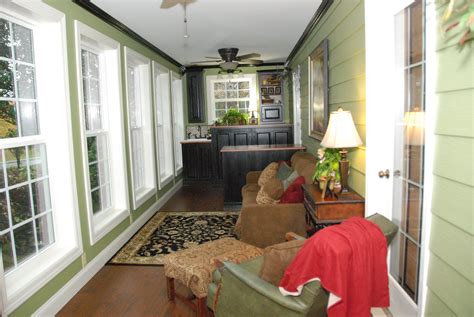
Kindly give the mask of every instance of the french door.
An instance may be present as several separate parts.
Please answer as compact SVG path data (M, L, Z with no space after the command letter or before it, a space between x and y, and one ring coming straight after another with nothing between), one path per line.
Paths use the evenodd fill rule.
M399 231L390 248L388 264L390 279L391 312L395 316L419 316L421 312L424 275L424 254L426 238L426 222L429 222L429 196L426 192L427 174L425 129L426 105L426 9L425 0L401 0L389 2L374 0L366 0L366 96L367 131L366 144L366 188L367 214L381 213L399 225Z

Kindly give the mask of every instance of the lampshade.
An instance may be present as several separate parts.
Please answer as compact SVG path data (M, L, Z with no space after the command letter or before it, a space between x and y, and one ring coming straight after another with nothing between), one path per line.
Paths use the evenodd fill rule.
M406 141L408 145L420 146L424 144L424 137L425 123L424 125L425 117L425 113L422 111L412 111L410 112L406 112L404 116L404 123L406 127Z
M353 122L352 116L350 111L345 111L341 108L339 108L338 111L331 112L327 129L326 133L321 143L322 146L328 148L347 148L356 147L363 144Z

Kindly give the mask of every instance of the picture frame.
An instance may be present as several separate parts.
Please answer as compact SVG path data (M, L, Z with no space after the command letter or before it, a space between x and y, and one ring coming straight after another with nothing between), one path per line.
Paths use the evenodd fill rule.
M275 87L275 95L280 95L281 93L281 87L279 86L277 87Z
M274 95L275 93L274 87L268 87L267 90L269 95Z
M328 68L328 39L326 38L318 45L308 57L308 72L309 76L308 80L309 88L309 114L308 135L317 140L321 141L323 138L327 128L329 118L328 91L328 77L329 73Z
M262 87L261 90L261 94L264 95L268 94L267 88L266 87Z

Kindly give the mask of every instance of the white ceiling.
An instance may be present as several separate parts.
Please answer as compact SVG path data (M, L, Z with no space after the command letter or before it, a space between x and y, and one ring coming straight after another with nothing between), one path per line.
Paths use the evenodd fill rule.
M183 65L187 65L191 62L205 60L204 56L219 56L216 49L226 47L236 47L240 49L239 55L255 52L260 54L265 63L275 62L284 62L301 35L320 4L322 0L199 0L187 5L188 27L189 39L184 39L184 10L180 4L168 9L160 9L161 0L92 0L93 3L127 26Z

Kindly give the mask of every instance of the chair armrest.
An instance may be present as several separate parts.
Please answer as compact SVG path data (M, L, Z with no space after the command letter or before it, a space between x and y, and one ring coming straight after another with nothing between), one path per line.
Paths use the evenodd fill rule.
M292 232L288 232L285 234L285 238L287 241L300 240L306 240L306 238L302 236L295 234L297 233Z
M261 173L263 172L261 171L251 171L247 173L246 178L246 184L257 184Z
M246 243L262 248L279 243L286 242L285 235L287 232L292 231L299 235L306 236L305 209L303 204L279 204L263 205L244 205L241 210L240 221L240 240Z
M266 305L264 311L266 315L270 315L267 309L275 304L280 305L279 310L286 309L298 314L305 315L311 307L318 294L323 291L318 281L308 283L304 288L300 296L283 296L277 287L269 283L255 275L250 273L239 265L229 262L224 262L225 269L222 275L222 288L218 297L217 312L220 312L219 305L221 300L225 300L226 297L229 297L236 301L240 298L245 299L239 296L230 295L234 290L241 290L247 298L253 298L262 305ZM243 301L240 305L247 305ZM257 300L263 298L267 300ZM268 300L272 302L268 304ZM258 310L258 307L253 308Z

